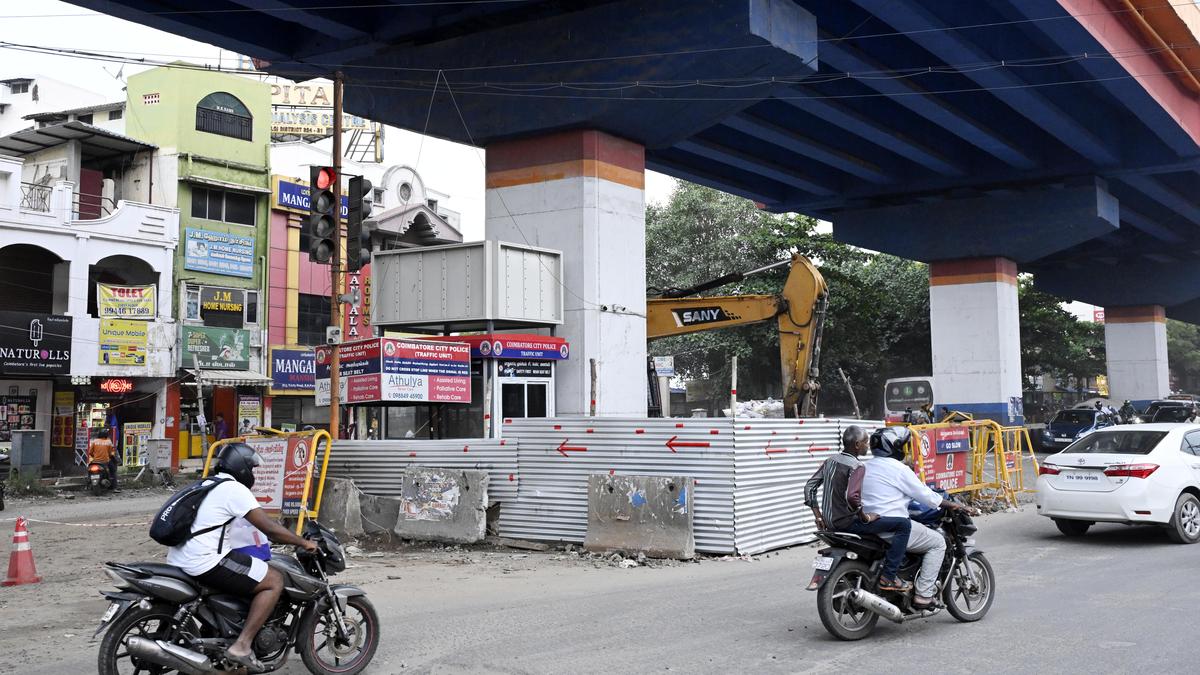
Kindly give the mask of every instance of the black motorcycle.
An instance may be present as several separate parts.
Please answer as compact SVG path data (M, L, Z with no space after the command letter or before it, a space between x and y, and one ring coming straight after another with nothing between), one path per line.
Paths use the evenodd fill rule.
M88 466L88 477L89 489L94 496L100 496L112 490L113 486L107 462L91 461Z
M944 608L960 622L977 622L987 614L994 600L995 574L985 555L975 547L974 535L977 529L970 515L962 511L941 509L934 524L947 541L946 553L938 578L935 605L927 608L914 607L912 601L915 591L887 592L878 590L878 582L888 543L876 536L829 531L817 531L817 536L831 546L820 550L813 563L814 574L807 590L818 590L818 612L823 625L836 638L849 641L862 639L870 635L881 616L897 623L934 616ZM899 577L912 583L920 569L921 554L908 554L901 566Z
M101 592L111 603L95 634L108 630L101 643L98 660L100 675L131 673L202 675L240 669L222 656L240 633L249 608L250 598L211 592L177 567L160 563L105 563L106 571L120 590ZM351 585L329 584L327 575L345 570L345 554L335 535L325 527L311 521L305 525L304 537L319 544L315 553L300 552L297 556L273 554L269 564L283 574L286 586L277 607L253 641L253 651L269 672L283 668L291 651L296 651L311 674L357 674L371 662L379 643L380 628L377 612L363 590Z

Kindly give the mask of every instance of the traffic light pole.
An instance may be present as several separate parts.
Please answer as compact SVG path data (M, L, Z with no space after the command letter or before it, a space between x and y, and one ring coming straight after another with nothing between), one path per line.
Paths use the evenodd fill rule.
M332 186L334 206L334 243L330 269L331 273L331 287L330 291L331 307L331 325L340 330L342 326L342 310L339 297L342 292L341 255L342 243L341 200L342 124L343 72L337 71L334 76L333 91L333 131L331 164L334 169L335 179ZM333 440L340 439L340 401L339 360L338 347L334 345L331 358L329 428L329 432Z

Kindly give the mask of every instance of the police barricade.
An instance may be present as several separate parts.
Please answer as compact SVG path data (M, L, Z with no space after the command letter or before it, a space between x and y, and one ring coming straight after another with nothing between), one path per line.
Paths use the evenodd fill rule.
M212 460L224 445L241 441L251 446L262 458L262 464L254 470L255 480L252 492L265 511L284 522L295 519L295 532L301 534L306 519L317 519L321 505L329 459L330 434L324 430L289 432L260 427L255 434L220 440L210 444L205 461L203 475L208 477ZM318 473L316 469L316 460L318 456L323 458Z
M956 422L947 422L909 426L914 438L906 450L916 472L922 481L951 494L966 494L971 500L996 499L1015 507L1017 503L1016 492L1025 491L1026 459L1032 459L1033 476L1037 474L1037 464L1027 432L1023 427L1004 427L991 420L965 420Z

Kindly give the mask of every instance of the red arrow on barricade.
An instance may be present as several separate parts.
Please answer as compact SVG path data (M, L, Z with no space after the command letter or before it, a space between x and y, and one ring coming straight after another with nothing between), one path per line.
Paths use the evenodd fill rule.
M564 441L555 449L566 458L568 452L586 452L587 448L579 446L566 446L570 439L564 439Z
M665 444L673 453L677 452L676 448L692 447L697 448L706 448L711 446L710 442L677 441L678 437L677 435L671 437Z

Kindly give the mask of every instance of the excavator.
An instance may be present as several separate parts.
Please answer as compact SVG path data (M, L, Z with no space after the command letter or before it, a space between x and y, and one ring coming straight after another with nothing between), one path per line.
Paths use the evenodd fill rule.
M785 417L816 417L821 332L827 301L828 291L823 277L809 259L796 253L791 259L744 272L735 272L689 288L663 288L658 296L647 299L647 336L649 340L677 335L778 320L783 381L783 398ZM782 266L790 266L789 274L781 292L777 295L699 296L699 294ZM650 386L652 398L657 396L657 386Z

